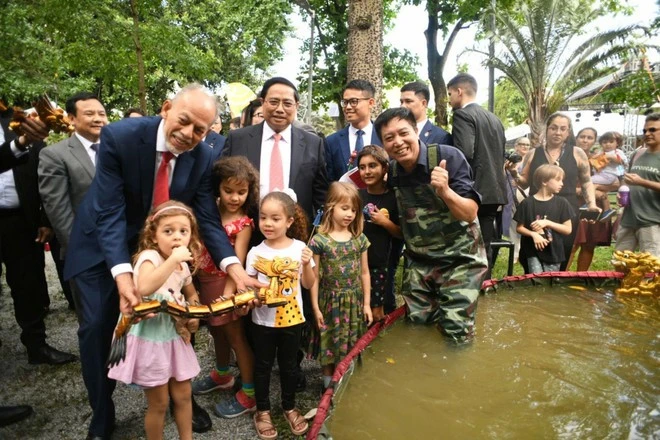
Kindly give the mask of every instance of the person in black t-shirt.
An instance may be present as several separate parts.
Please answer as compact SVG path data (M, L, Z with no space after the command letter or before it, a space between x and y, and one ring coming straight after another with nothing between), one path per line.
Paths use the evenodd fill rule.
M571 218L574 214L569 202L561 196L554 197L563 188L564 170L558 166L545 164L539 167L535 172L533 177L535 185L539 190L534 195L523 200L514 215L514 219L518 222L517 231L521 236L521 247L527 257L528 273L536 273L558 271L561 263L565 258L563 243L560 235L570 235L572 230Z
M385 177L388 171L389 163L387 155L382 148L374 145L367 145L358 153L357 160L360 176L368 188L359 190L364 209L365 217L364 233L371 244L368 250L368 258L371 280L371 305L374 321L378 321L384 317L384 302L388 276L388 264L392 242L392 237L402 238L401 229L399 225L397 204L395 194L387 188Z

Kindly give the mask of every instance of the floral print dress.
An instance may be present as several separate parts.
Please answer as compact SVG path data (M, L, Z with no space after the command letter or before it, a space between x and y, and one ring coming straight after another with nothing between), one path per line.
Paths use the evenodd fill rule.
M366 329L363 316L363 293L361 281L361 254L366 251L370 243L364 234L345 242L338 242L326 234L316 234L312 239L309 245L314 254L320 256L320 266L319 307L324 317L325 326L316 334L311 347L311 356L319 359L321 366L335 364L345 357Z

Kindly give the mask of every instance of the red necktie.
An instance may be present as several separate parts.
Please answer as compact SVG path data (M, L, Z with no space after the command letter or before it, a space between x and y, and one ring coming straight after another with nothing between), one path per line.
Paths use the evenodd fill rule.
M273 135L274 143L271 155L270 164L269 185L269 189L271 192L276 189L283 190L284 188L283 169L281 153L279 147L279 141L281 138L281 134L277 133Z
M170 151L162 152L161 161L156 174L153 197L153 208L164 202L169 200L169 162L174 156Z

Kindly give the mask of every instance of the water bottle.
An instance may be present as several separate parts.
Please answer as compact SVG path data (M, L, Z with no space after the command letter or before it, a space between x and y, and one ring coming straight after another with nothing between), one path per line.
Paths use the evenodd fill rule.
M628 186L626 185L621 185L618 191L619 197L619 202L621 207L625 207L629 206L630 202L630 190Z

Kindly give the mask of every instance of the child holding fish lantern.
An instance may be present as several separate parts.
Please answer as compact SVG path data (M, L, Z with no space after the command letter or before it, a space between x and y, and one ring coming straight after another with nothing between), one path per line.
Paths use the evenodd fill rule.
M266 195L261 202L259 216L259 227L265 238L261 244L252 248L248 254L246 264L247 273L262 282L269 283L285 300L280 307L257 306L252 312L255 360L255 372L256 412L253 418L258 437L263 440L277 438L277 431L272 421L270 410L270 381L273 364L277 356L280 374L282 408L292 433L297 436L305 433L308 429L308 423L295 406L298 361L297 354L305 321L300 287L311 288L315 280L314 264L311 251L302 240L306 239L308 222L305 212L296 202L296 195L290 188L283 191L274 191Z
M389 158L381 147L373 145L367 145L357 154L357 162L361 179L368 188L359 190L360 197L364 206L363 211L365 218L364 233L370 244L368 251L368 263L370 275L371 287L370 305L374 321L378 321L384 318L384 301L386 293L388 274L388 267L393 237L402 238L401 229L398 223L399 215L394 192L388 189L385 179L389 166Z
M241 389L229 399L218 403L215 407L216 414L222 417L231 418L253 411L256 407L253 376L254 356L246 338L243 323L238 311L222 315L211 317L207 321L214 344L215 354L215 365L209 373L193 382L192 387L194 394L205 394L220 389L232 389L235 380L229 369L230 347L234 350L242 380ZM248 213L257 211L259 197L259 173L244 156L222 158L214 163L213 174L219 194L218 207L222 224L241 264L245 263L254 224ZM206 249L200 259L197 281L199 286L201 304L209 305L219 300L226 300L235 294L235 286L232 280L216 266Z
M529 273L536 273L558 271L561 263L566 259L562 239L559 235L570 235L572 228L571 219L573 215L573 211L567 200L562 197L554 197L563 187L564 170L558 166L546 164L539 167L535 172L533 176L535 184L539 189L537 193L521 202L514 216L514 220L518 222L517 231L521 236L521 249L524 249L527 256L528 267Z
M348 183L334 182L329 188L322 221L319 231L310 242L316 264L321 268L322 275L311 290L311 301L320 335L312 348L312 355L317 354L322 368L324 387L329 387L336 363L344 358L362 335L365 329L365 321L370 325L373 319L370 304L370 280L367 250L370 244L367 238L362 232L364 224L360 198L356 187Z
M190 340L191 334L197 330L198 319L175 319L170 314L159 313L155 317L141 321L131 327L127 337L126 359L109 369L108 377L130 384L137 384L143 388L147 399L147 410L145 416L145 429L147 438L162 438L165 416L170 396L173 401L173 412L180 439L192 439L191 379L199 373L200 368ZM155 208L145 222L140 238L134 264L134 280L138 294L146 300L166 300L181 305L198 303L198 296L193 286L190 270L187 263L192 263L198 259L202 249L197 222L190 208L178 201L168 201Z

